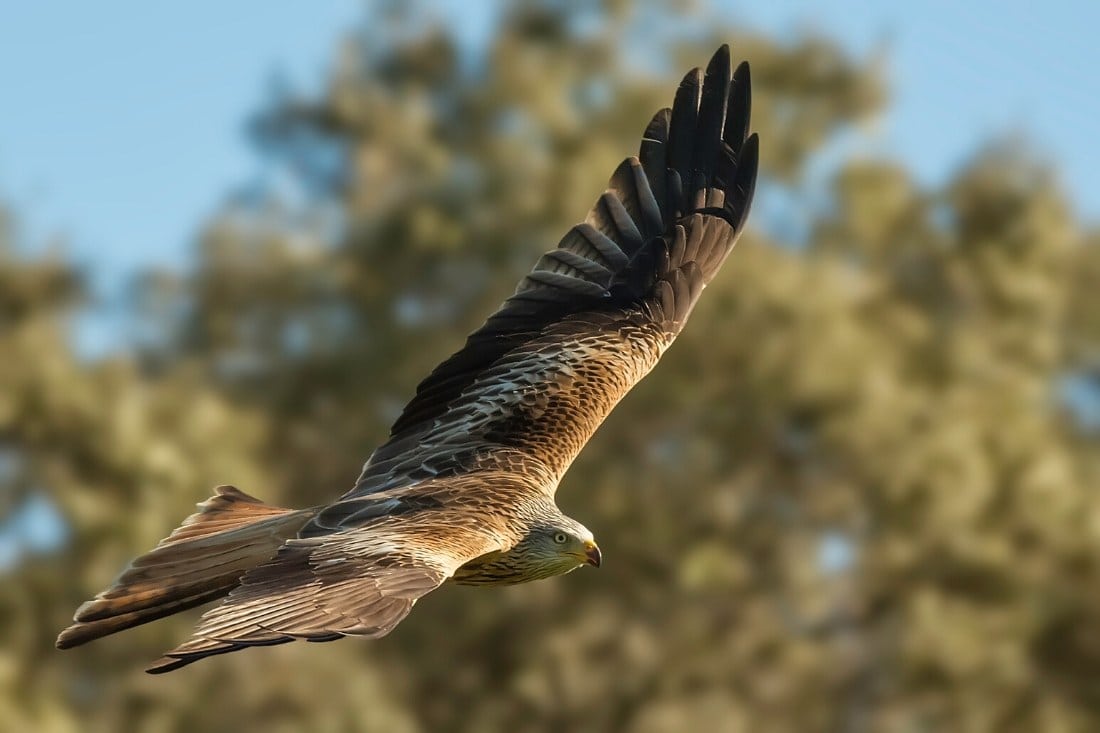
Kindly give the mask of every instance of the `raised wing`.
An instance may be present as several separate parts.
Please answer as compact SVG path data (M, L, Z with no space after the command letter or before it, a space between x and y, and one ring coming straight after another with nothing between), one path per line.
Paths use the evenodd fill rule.
M508 548L516 539L494 527L493 519L465 506L448 509L424 496L397 507L384 499L375 502L376 516L363 520L358 528L340 533L288 540L270 561L247 572L224 602L204 614L191 639L173 650L147 670L153 673L168 672L206 657L249 647L275 645L297 640L330 641L349 636L380 637L390 632L410 611L418 599L439 586L466 562L489 552Z
M697 68L688 73L677 91L672 109L659 110L645 130L638 157L625 159L585 221L572 228L554 250L544 255L501 308L454 353L425 379L392 428L390 439L372 454L354 488L314 522L335 529L355 514L357 497L435 477L482 470L505 470L526 474L546 491L553 491L571 461L621 397L650 370L681 329L704 286L713 278L740 235L751 203L758 162L757 136L749 136L750 88L748 64L742 63L731 77L728 46L721 47L711 60L704 76Z

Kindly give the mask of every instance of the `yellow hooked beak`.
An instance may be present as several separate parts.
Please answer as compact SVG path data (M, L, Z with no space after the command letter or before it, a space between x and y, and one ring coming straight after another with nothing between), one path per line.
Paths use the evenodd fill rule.
M584 543L586 563L594 567L599 568L601 564L602 558L599 547L594 542L589 540Z

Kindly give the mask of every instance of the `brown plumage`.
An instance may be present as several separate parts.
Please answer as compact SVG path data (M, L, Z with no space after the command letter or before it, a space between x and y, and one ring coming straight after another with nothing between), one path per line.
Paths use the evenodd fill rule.
M57 638L64 649L222 597L224 601L203 616L192 637L148 670L163 673L210 655L296 640L325 641L348 636L379 637L389 632L422 596L447 580L471 584L516 583L561 574L601 560L591 532L559 511L553 495L566 469L618 401L651 369L682 328L705 285L714 277L740 234L751 203L759 155L756 134L749 136L750 89L747 63L731 74L728 47L721 47L704 74L695 68L681 82L672 108L659 111L646 128L638 157L624 160L585 221L572 228L554 250L544 255L509 300L424 380L392 428L390 438L371 455L354 487L330 506L296 511L271 507L231 487L222 487L159 546L137 560L106 590L77 610L74 623Z

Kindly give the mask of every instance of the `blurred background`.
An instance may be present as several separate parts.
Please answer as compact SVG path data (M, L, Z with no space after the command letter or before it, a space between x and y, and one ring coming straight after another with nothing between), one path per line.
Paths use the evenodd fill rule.
M10 7L0 30L0 630L0 729L47 731L1080 731L1100 729L1100 149L1096 144L1095 46L1082 30L1100 23L1098 4L1009 2L886 4L857 0L724 4L696 1L350 2L129 4ZM196 611L62 654L52 643L75 609L224 482L287 507L323 503L344 492L421 377L458 346L595 199L685 70L704 63L721 41L753 64L754 126L762 138L762 182L748 232L660 367L612 415L564 481L558 503L597 532L607 561L603 569L504 590L448 588L427 597L392 636L373 643L297 644L215 658L163 678L144 675L144 665L187 636Z

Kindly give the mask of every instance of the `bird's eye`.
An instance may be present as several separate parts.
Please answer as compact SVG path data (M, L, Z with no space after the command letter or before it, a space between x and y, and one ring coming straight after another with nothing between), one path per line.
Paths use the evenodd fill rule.
M568 538L566 534L561 532L559 532L554 535L554 542L558 544L565 544Z

